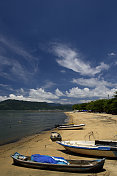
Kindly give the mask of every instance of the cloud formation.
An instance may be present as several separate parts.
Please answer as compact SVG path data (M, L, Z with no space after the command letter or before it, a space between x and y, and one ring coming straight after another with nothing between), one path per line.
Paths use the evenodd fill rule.
M100 98L98 99L103 98L108 98L108 94L110 98L111 97L112 97L117 89L111 88L113 89L110 89L104 86L100 87L97 87L93 89L85 88L81 89L77 87L75 87L71 89L68 90L70 91L66 91L67 98L68 97L70 97L78 99L81 98L91 98L89 99L96 98Z
M67 45L55 44L53 47L53 52L58 58L56 59L57 63L63 67L73 70L75 72L81 73L79 74L82 75L93 76L99 73L103 70L107 70L109 69L109 65L108 65L103 62L99 63L101 64L95 67L96 68L90 67L92 66L88 63L84 62L82 56L80 56L79 52L77 52L69 47L65 46Z
M37 58L36 58L32 55L17 44L15 43L11 40L11 41L7 39L2 36L0 36L0 64L0 76L7 79L8 80L15 80L19 79L25 82L25 81L27 82L32 75L36 73L37 69Z
M48 92L41 88L37 89L30 89L29 96L31 98L39 101L42 102L46 101L47 102L52 102L52 100L54 100L58 99L58 96L50 92Z
M52 53L57 57L56 62L61 66L65 68L70 69L79 74L74 74L83 76L80 78L71 78L71 81L66 80L67 85L70 85L70 88L66 87L62 88L62 92L57 86L57 82L55 79L54 81L48 78L42 80L43 84L37 80L38 84L37 88L25 88L25 90L21 87L19 92L19 90L15 90L10 87L9 92L10 92L8 96L0 96L0 101L7 99L12 99L28 101L44 102L53 103L79 103L84 101L89 100L104 98L108 98L108 94L111 98L117 89L117 84L112 83L104 80L104 78L100 79L102 71L110 69L108 65L103 62L93 68L90 63L86 62L80 52L65 45L55 43L52 46ZM36 61L38 60L22 48L17 45L16 46L5 39L0 37L0 46L5 49L0 51L0 63L1 61L0 70L1 76L5 78L10 80L19 79L25 81L23 82L34 80L30 79L32 75L36 73ZM61 75L67 77L66 70L59 69ZM4 84L0 84L1 88L8 90L8 87ZM10 51L9 58L6 53L8 49ZM89 75L92 78L86 79ZM99 74L97 78L95 77ZM53 90L54 86L56 88ZM59 86L60 88L60 83Z
M14 99L19 100L40 102L57 103L66 104L70 103L74 104L75 103L80 103L93 100L98 98L99 99L104 98L108 98L108 94L111 99L112 97L117 90L117 88L108 88L104 85L101 85L94 88L87 88L89 87L80 88L77 86L63 92L57 88L55 91L55 93L52 93L48 91L46 91L42 88L34 89L30 89L30 90L25 92L22 88L18 93L18 95L11 93L13 94L9 94L9 96L0 96L0 101L2 101L8 99Z
M77 79L73 79L73 83L75 83L82 86L93 87L91 88L95 87L99 87L104 86L108 87L117 86L117 84L113 84L110 82L108 82L102 79L103 80L101 80L97 78L93 78L87 79L83 78L79 78Z
M59 97L64 96L64 95L58 88L55 90L55 94Z

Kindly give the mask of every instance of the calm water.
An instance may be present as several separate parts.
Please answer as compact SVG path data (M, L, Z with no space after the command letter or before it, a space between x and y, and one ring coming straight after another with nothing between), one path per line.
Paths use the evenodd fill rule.
M3 144L12 142L20 139L23 137L39 133L45 130L48 130L54 128L56 124L60 124L65 122L65 119L67 119L66 114L65 116L64 112L48 112L30 111L0 111L0 145L4 145Z

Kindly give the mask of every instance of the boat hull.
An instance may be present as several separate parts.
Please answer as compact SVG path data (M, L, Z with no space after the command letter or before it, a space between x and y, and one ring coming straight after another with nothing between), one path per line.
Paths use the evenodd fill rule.
M79 124L81 125L66 125L58 126L57 129L62 130L73 130L84 129L82 128L86 125L83 124Z
M69 160L67 161L72 163L68 165L53 164L43 163L34 162L30 161L29 163L29 161L25 161L18 159L16 159L12 157L13 159L14 164L17 165L25 167L32 168L48 170L60 171L67 172L98 172L102 170L103 168L103 164L104 166L105 159L94 160L90 161L82 160ZM86 164L83 164L84 163Z
M89 155L101 157L106 157L117 158L117 151L111 151L97 150L93 150L89 149L91 150L87 149L74 148L70 147L64 147L66 150L76 153L84 155Z
M68 144L70 145L63 144L62 142L59 143L60 142L56 142L58 143L61 145L67 150L71 152L78 153L76 154L88 155L101 157L116 158L117 158L117 147L103 146L96 146L92 144L93 145L83 145L79 144L79 146L73 145Z

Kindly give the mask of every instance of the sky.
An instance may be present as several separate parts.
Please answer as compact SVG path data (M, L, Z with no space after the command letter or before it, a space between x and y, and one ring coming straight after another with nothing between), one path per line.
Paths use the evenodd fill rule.
M68 104L84 103L99 99L105 99L112 98L117 88L117 0L19 0L0 0L0 101L3 101L7 99L14 99L18 100L42 102Z

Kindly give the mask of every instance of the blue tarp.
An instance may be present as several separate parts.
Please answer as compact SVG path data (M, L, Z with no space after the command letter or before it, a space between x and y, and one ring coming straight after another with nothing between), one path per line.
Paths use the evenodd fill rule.
M68 162L62 157L56 157L45 155L35 154L31 156L31 160L36 162L43 163L59 164L66 164L67 166Z

